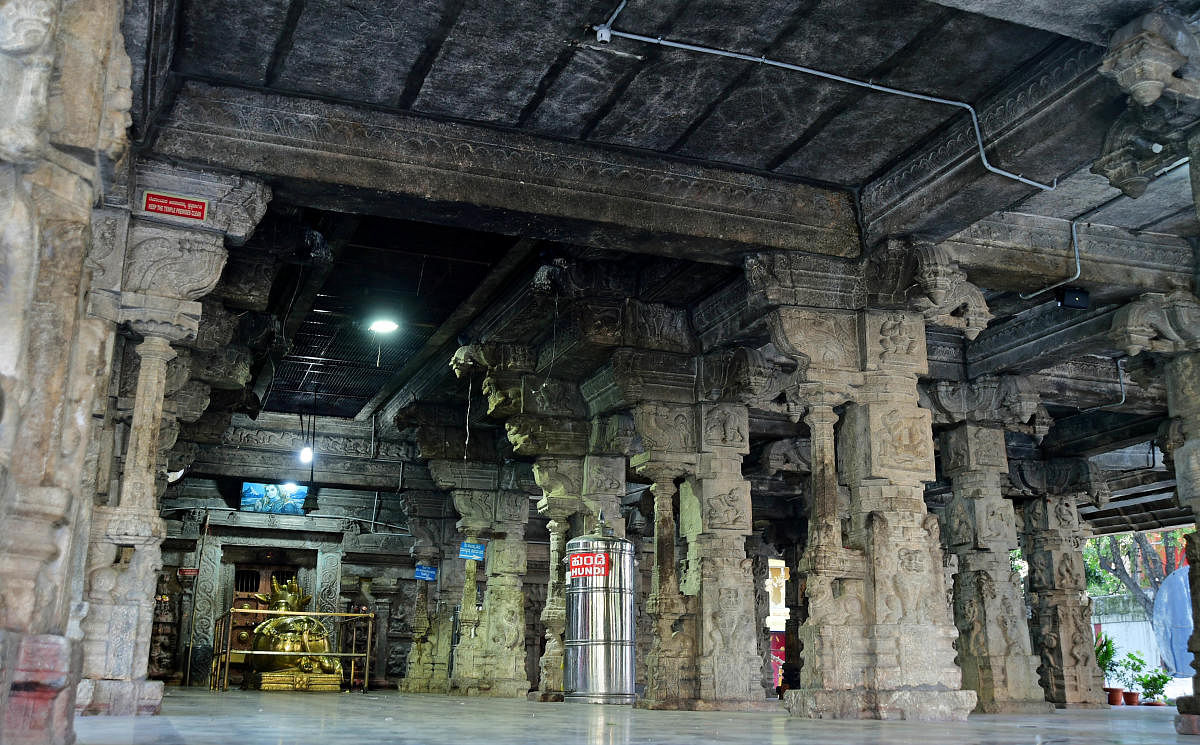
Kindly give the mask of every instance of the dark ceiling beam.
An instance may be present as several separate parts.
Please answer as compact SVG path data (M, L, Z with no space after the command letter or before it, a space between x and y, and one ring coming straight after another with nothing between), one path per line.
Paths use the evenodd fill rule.
M450 0L445 3L436 29L427 38L421 52L406 78L405 85L396 103L398 108L409 109L420 93L425 81L447 38L454 27L465 5L465 0Z
M275 44L264 75L264 84L269 87L276 83L293 45L295 33L305 6L305 0L290 0L283 25Z
M1054 47L1015 75L1014 80L977 105L990 163L1046 184L1097 158L1109 128L1124 109L1124 95L1096 70L1105 50L1089 43L1068 41ZM862 188L860 198L865 245L869 248L890 236L914 236L933 241L942 241L983 217L1003 209L1035 192L1035 188L990 172L982 166L969 118L963 113Z
M1162 415L1125 414L1105 411L1098 411L1056 420L1040 444L1041 451L1047 457L1084 457L1122 448L1151 440L1156 436L1160 425L1166 418Z
M1115 356L1121 352L1108 336L1118 305L1106 305L1083 310L1060 307L1052 300L1029 311L988 327L974 340L967 343L965 349L967 377L972 379L985 374L1034 372L1088 354Z
M494 301L499 294L510 286L513 273L531 257L538 245L537 241L521 240L515 243L471 294L441 325L430 337L419 352L411 357L406 365L400 370L364 405L356 418L360 420L370 418L381 408L390 410L397 409L413 401L426 398L428 392L446 380L450 373L449 360L458 347L457 338L470 321ZM394 414L382 417L385 427L393 427Z
M163 156L261 176L272 182L324 182L325 195L355 188L432 203L447 202L511 214L523 234L602 248L641 251L725 264L739 263L744 251L771 248L839 256L857 256L860 247L850 194L773 177L566 142L497 129L245 89L188 82L181 91L170 117L164 124L154 150Z
M146 142L154 131L159 116L170 108L179 82L171 73L171 65L174 58L182 0L147 0L143 2L129 3L122 20L121 28L126 50L132 62L131 79L132 101L131 111L132 125L131 138L136 145Z

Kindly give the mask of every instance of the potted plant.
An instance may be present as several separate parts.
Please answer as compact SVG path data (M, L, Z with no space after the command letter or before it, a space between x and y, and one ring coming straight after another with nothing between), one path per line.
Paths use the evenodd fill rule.
M1166 685L1173 677L1163 669L1156 669L1145 673L1135 676L1145 700L1143 705L1151 705L1162 706L1166 704L1159 699L1163 695Z
M1145 660L1135 652L1128 652L1117 664L1116 678L1123 683L1125 690L1122 695L1125 705L1139 705L1140 692L1133 689L1138 682L1137 677L1145 667Z
M1117 671L1116 646L1112 638L1102 632L1097 635L1095 646L1095 656L1105 681L1115 680ZM1107 694L1109 705L1122 705L1123 701L1122 696L1123 688L1114 686L1104 686L1104 690Z

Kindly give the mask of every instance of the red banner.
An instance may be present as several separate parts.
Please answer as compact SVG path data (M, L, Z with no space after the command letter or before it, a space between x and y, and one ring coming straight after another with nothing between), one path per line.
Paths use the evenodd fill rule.
M568 578L604 576L609 575L609 566L608 555L604 553L578 553L570 556Z
M203 221L206 217L207 201L182 197L148 191L144 193L143 210L147 212Z

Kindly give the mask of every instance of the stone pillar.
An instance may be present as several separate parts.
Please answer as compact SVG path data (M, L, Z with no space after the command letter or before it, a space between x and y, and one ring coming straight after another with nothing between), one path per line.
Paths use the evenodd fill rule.
M486 673L482 663L484 639L480 634L482 612L478 596L478 560L466 559L461 597L459 601L458 640L453 653L453 662L450 684L450 691L468 695L480 693L480 682ZM478 543L490 524L492 509L492 494L488 492L462 489L451 492L456 509L462 517L457 525L466 542Z
M750 483L741 476L742 456L749 452L749 426L746 406L732 404L701 404L698 408L700 450L695 474L684 481L680 494L680 530L688 539L686 595L698 595L697 644L701 708L749 708L762 703L765 697L758 672L762 663L756 646L755 611L755 586L751 560L746 553L746 539L751 533Z
M795 716L847 718L964 719L975 703L975 692L960 690L961 673L955 665L952 643L957 635L945 598L940 537L936 518L927 514L923 498L924 482L934 478L930 414L917 406L916 376L926 373L925 329L920 314L897 311L816 311L788 307L772 321L775 344L784 353L822 361L792 393L798 401L811 400L813 500L809 546L799 568L805 576L807 616L798 634L804 647L799 689L788 690L784 701ZM849 487L848 530L842 535L836 501L831 507L827 436L835 384L853 390L853 402L847 406L836 444L843 478Z
M1031 653L1023 600L1009 560L1009 551L1017 546L1013 505L1001 494L1001 482L1008 470L1003 430L964 423L942 434L941 450L944 474L952 480L953 495L942 517L943 541L956 560L958 570L953 579L954 613L959 632L957 663L963 672L963 686L978 693L976 711L988 713L1045 713L1052 709L1037 681L1037 658Z
M97 507L93 514L92 533L87 570L89 612L83 623L83 678L76 703L82 713L124 715L157 713L162 697L162 682L146 680L157 570L161 567L159 547L166 532L157 510L155 480L157 475L159 428L162 416L168 362L177 356L166 337L148 335L135 349L140 360L132 421L119 502L116 507Z
M399 683L399 690L410 693L445 692L448 688L448 680L442 667L442 680L438 680L435 674L438 642L439 644L436 609L431 609L431 601L436 604L438 587L445 578L441 547L441 519L410 515L407 527L416 539L410 553L416 564L427 564L438 568L438 579L434 582L417 580L417 596L411 617L412 637L404 678ZM411 500L405 500L405 506L413 512L417 511Z
M524 533L529 514L529 496L523 492L499 491L495 498L495 517L491 528L492 540L488 543L485 568L487 576L480 629L484 642L479 692L490 696L514 698L524 698L530 689L525 663L525 603L523 587L527 564L527 545L524 539Z
M767 585L770 578L770 570L769 559L774 553L764 540L761 534L756 532L746 539L745 551L750 560L754 591L754 614L753 627L755 634L757 653L760 660L759 675L760 684L767 697L774 697L773 667L771 661L770 631L767 626L770 609L770 595Z
M1114 318L1110 335L1130 356L1149 351L1168 356L1166 376L1171 437L1170 454L1174 464L1179 502L1200 515L1200 300L1194 294L1181 289L1168 294L1148 293L1120 309ZM1200 734L1200 687L1195 687L1193 696L1178 697L1176 727L1181 734ZM1193 618L1200 629L1200 595L1193 594ZM1200 153L1200 136L1193 135L1190 144L1192 155ZM1200 200L1196 188L1199 169L1192 168L1193 196ZM1200 644L1194 634L1188 646L1200 652ZM1193 568L1190 573L1191 583L1195 586L1197 569ZM1194 286L1192 291L1200 291L1200 287Z
M565 569L563 564L570 518L582 509L583 504L579 495L583 480L583 464L581 458L563 458L544 456L538 458L534 466L534 478L544 493L537 505L540 514L549 518L548 529L550 533L549 573L546 603L540 616L545 628L546 645L540 661L539 701L562 701L564 692L564 635L566 626Z
M1101 708L1107 706L1101 673L1095 658L1091 614L1091 602L1087 595L1081 544L1085 538L1076 507L1074 494L1069 493L1061 495L1042 494L1023 506L1024 533L1021 540L1024 557L1029 563L1029 588L1032 610L1031 633L1034 649L1042 656L1039 672L1046 698L1060 708Z
M0 373L0 611L0 737L7 745L72 742L73 697L78 675L78 586L70 581L84 559L91 505L83 479L94 401L107 376L112 352L112 332L102 320L86 317L80 299L87 288L92 239L88 227L104 171L123 155L129 107L129 62L119 35L123 7L117 4L6 3L0 61L0 213Z
M646 662L647 676L645 695L636 705L643 708L694 708L699 694L699 682L695 665L696 645L695 630L696 624L693 602L681 594L676 559L676 526L674 500L677 493L675 481L683 475L679 467L660 463L640 463L635 458L639 473L652 479L651 491L654 503L654 563L647 609L653 624L653 636Z

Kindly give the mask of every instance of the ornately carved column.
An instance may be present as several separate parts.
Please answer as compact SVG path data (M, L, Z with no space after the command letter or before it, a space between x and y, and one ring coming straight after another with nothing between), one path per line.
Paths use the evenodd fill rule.
M943 542L957 558L958 570L953 583L955 621L959 630L957 661L963 672L963 685L978 694L977 711L992 713L1007 712L1044 713L1052 708L1037 680L1037 659L1031 652L1023 599L1011 568L1009 553L1017 544L1012 503L1001 495L1001 480L1008 474L1004 430L965 423L943 433L941 449L944 474L952 480L953 496L942 517Z
M695 635L696 622L691 602L681 594L675 554L676 534L674 499L677 492L675 482L682 474L676 467L660 464L646 464L639 467L639 472L653 480L651 491L654 502L654 565L647 611L652 619L654 632L646 664L647 676L645 695L636 705L647 708L691 708L699 693L699 683L695 667L696 644Z
M545 627L546 646L540 661L539 701L562 701L564 693L564 636L566 625L565 572L563 562L570 518L580 510L582 503L578 493L582 482L582 460L578 458L539 457L534 467L534 478L543 491L543 497L538 503L539 513L549 518L548 527L550 534L549 573L546 602L541 617Z
M765 697L759 673L761 663L756 644L754 579L751 559L746 555L745 540L751 532L750 484L741 475L742 456L749 452L749 427L746 406L734 404L700 404L700 451L695 475L685 480L680 492L680 530L688 539L688 573L685 594L699 594L697 642L701 705L705 708L745 708L761 704Z
M462 594L459 602L458 641L453 653L453 668L450 682L451 690L468 695L479 693L480 680L486 675L482 663L484 639L481 635L481 610L478 595L478 575L479 561L466 558ZM458 489L451 492L455 507L461 517L457 526L466 542L477 543L490 525L493 508L491 492L476 490Z
M1098 708L1106 706L1101 674L1095 658L1090 599L1087 595L1081 543L1086 539L1076 508L1074 493L1060 495L1044 494L1035 497L1023 506L1024 532L1022 536L1022 548L1025 559L1029 562L1029 586L1032 610L1030 628L1034 649L1041 655L1040 678L1047 699L1060 708Z
M525 663L525 607L523 587L527 564L527 545L524 539L525 526L529 518L530 498L525 492L500 491L496 493L494 520L491 528L492 538L488 545L486 562L487 580L484 599L484 615L480 627L486 641L482 658L484 666L480 692L490 696L514 698L525 697L530 689Z
M1120 309L1114 318L1110 335L1118 345L1131 355L1147 352L1167 357L1166 376L1171 438L1175 443L1171 456L1175 466L1177 495L1180 503L1200 515L1200 301L1194 293L1181 289L1168 294L1148 293ZM1200 734L1200 678L1196 678L1193 696L1179 697L1176 730L1182 734ZM1200 629L1200 594L1192 594L1193 618ZM1190 576L1193 585L1197 584L1198 565L1193 563ZM1188 646L1200 652L1200 642L1194 634ZM1200 137L1194 135L1191 144L1193 153L1200 149ZM1192 168L1193 186L1197 184L1199 169Z

